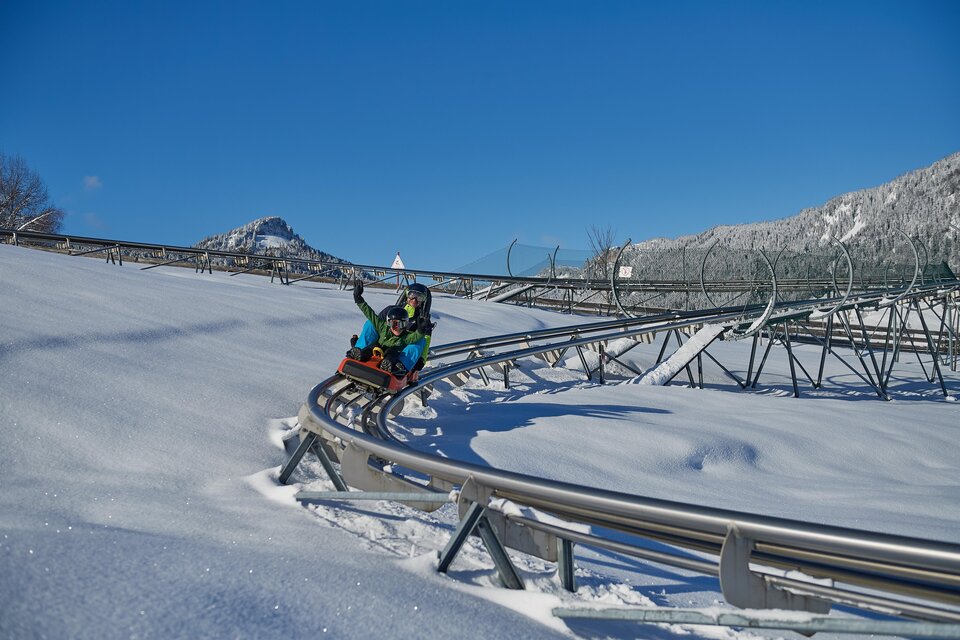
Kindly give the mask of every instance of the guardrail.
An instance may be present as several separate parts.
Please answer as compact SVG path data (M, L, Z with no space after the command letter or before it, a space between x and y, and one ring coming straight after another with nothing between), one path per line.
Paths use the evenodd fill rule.
M24 243L78 255L101 254L110 262L123 264L124 252L135 261L149 263L143 270L167 265L192 266L199 272L211 272L215 268L236 274L254 272L270 275L271 280L287 285L303 281L329 281L345 288L355 277L365 277L372 285L395 280L397 286L419 280L430 283L430 288L461 296L540 307L570 313L637 316L662 313L666 308L699 308L717 306L712 296L725 295L731 308L737 299L742 310L754 304L756 295L770 291L772 296L839 293L836 273L778 279L775 265L767 261L772 279L750 277L731 280L706 278L704 260L697 280L672 279L663 274L653 277L631 279L619 277L617 266L625 248L621 249L608 277L599 279L558 277L552 268L548 277L534 277L492 274L475 274L357 264L283 256L210 250L198 248L6 229L0 229L0 238L17 244ZM865 277L861 271L856 286L860 292L878 288L891 288L895 285L884 271L879 277ZM916 260L911 272L899 285L907 285L910 280L925 282L915 241L909 240ZM647 294L672 297L671 304L652 304ZM848 294L854 286L853 267L848 257ZM699 296L697 304L691 304L690 295Z

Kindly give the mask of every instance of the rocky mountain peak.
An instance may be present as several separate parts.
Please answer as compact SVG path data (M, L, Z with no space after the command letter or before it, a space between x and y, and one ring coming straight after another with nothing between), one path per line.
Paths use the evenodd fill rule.
M303 240L283 218L276 216L264 216L224 233L206 238L195 244L197 248L230 252L256 254L344 263L349 265L348 261L312 247Z

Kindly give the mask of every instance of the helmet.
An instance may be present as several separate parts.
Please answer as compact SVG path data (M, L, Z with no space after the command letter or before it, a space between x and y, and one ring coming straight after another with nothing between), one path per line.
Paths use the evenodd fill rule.
M388 309L386 317L388 323L395 321L407 321L409 317L407 312L402 306L393 306Z
M409 286L406 293L407 297L413 296L419 299L421 303L425 303L429 294L427 287L422 284L414 283Z

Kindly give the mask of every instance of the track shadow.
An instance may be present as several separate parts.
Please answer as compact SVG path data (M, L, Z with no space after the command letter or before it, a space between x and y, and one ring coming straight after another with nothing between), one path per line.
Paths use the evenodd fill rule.
M487 465L487 461L473 451L470 442L482 432L491 433L503 433L532 426L539 420L551 420L568 418L604 420L628 420L635 424L637 414L669 414L668 410L640 406L620 405L561 405L550 403L511 403L478 401L470 404L461 410L445 407L439 411L443 431L433 436L420 436L411 443L421 449L440 449L444 455L465 462Z

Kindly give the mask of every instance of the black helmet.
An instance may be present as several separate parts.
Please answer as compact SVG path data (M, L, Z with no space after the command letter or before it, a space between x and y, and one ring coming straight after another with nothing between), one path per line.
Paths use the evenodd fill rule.
M403 307L399 306L393 306L388 309L387 313L386 318L388 322L395 320L402 321L406 321L409 317L407 311Z
M406 296L414 296L420 299L420 303L425 303L429 294L427 287L419 283L413 283L407 289Z

